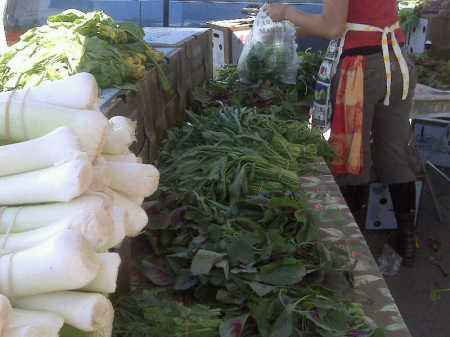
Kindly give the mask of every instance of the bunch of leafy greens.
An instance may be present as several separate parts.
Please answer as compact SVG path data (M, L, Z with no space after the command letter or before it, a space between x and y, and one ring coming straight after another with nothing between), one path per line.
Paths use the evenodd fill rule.
M188 307L179 302L158 299L158 295L154 292L146 292L141 296L129 296L119 299L116 305L116 322L113 336L124 337L219 337L219 326L222 321L220 309L212 309L203 305L197 305Z
M207 83L201 87L197 87L191 90L191 109L197 113L207 113L215 111L221 104L230 105L236 107L254 107L261 113L270 114L285 119L293 119L303 121L308 119L308 109L299 104L301 98L295 86L282 84L275 85L268 81L262 81L256 84L252 85L240 81L236 65L225 65L219 72L215 79Z
M138 26L131 23L123 23L116 25L113 19L100 11L85 13L71 9L59 14L49 17L46 25L30 29L22 35L20 41L6 51L0 58L0 91L6 91L36 86L43 82L57 80L79 72L89 72L93 74L101 88L112 87L136 89L135 81L143 76L146 68L155 65L159 71L161 83L165 89L169 90L168 82L158 65L163 58L163 54L153 49L143 40L145 32Z
M328 144L318 130L309 128L307 124L296 121L280 120L270 115L258 114L255 109L238 108L223 106L215 112L205 116L197 115L188 111L190 119L182 127L171 129L163 143L157 165L161 173L161 184L179 192L188 191L195 191L200 195L225 203L236 202L241 196L257 194L262 191L296 190L299 186L298 171L306 172L311 170L311 165L324 155L330 158L333 154Z
M238 71L241 78L244 78L251 83L256 83L260 81L269 81L273 83L281 83L292 61L292 49L293 45L291 42L269 43L255 42L251 47L244 61L239 63Z
M307 103L312 104L314 100L314 93L317 76L321 64L323 59L323 55L322 51L316 51L314 52L309 49L308 50L299 52L299 60L300 66L298 71L297 82L297 90L301 96Z
M146 234L154 249L154 255L142 262L142 271L154 285L193 297L194 302L205 304L212 308L220 308L223 321L219 327L220 337L239 336L324 336L343 337L351 334L361 336L372 336L376 328L366 322L365 316L360 306L346 299L340 292L351 287L351 268L347 252L317 239L318 223L318 213L308 207L300 193L291 192L265 193L254 197L244 198L229 207L207 199L199 200L190 193L184 194L165 192L155 210L157 215L150 217L150 228ZM165 264L154 258L158 254L165 256ZM123 320L119 317L117 325Z
M308 104L312 103L314 96L314 90L316 78L322 59L322 52L317 52L306 51L304 52L299 52L300 66L298 72L296 85L275 84L270 81L260 81L255 84L250 84L240 81L236 65L227 65L220 69L215 79L208 82L201 87L194 88L191 92L191 108L194 112L203 114L211 112L217 109L221 104L230 105L236 107L253 107L257 109L259 113L270 114L279 118L303 121L307 121L309 117L309 108Z

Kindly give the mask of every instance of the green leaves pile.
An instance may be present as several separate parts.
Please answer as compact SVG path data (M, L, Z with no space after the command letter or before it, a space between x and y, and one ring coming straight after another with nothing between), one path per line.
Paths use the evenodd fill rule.
M150 219L150 229L146 235L153 244L155 254L160 254L166 257L164 264L153 262L150 258L143 263L143 272L154 284L191 297L193 302L221 309L223 321L219 336L274 336L278 337L301 336L350 336L370 336L375 328L368 324L359 305L345 299L339 291L351 287L349 258L343 250L316 240L318 226L317 213L306 206L300 194L295 192L277 193L266 193L250 198L244 198L230 207L208 200L201 202L192 202L187 194L181 200L179 193L165 193Z
M130 296L120 299L117 305L116 318L117 324L115 325L114 336L129 337L219 337L219 326L222 321L220 309L212 309L202 305L197 305L189 307L185 306L180 302L164 300L160 300L157 293L151 292L147 292L142 296Z
M138 26L131 23L124 23L116 25L113 19L100 11L94 11L86 14L72 9L50 17L46 25L30 29L22 35L20 41L7 50L0 58L0 91L6 91L36 86L45 81L53 81L80 72L89 72L93 74L101 88L112 87L136 89L135 82L144 75L145 69L150 66L158 67L158 62L163 59L163 54L153 49L143 40L145 32ZM163 73L159 71L163 87L168 89L168 83Z
M228 203L237 202L241 196L257 194L264 191L296 190L299 186L298 171L306 172L321 155L331 159L333 154L328 144L318 130L309 128L307 124L292 120L281 120L269 115L260 114L254 109L222 106L213 113L203 116L188 112L190 120L181 127L169 130L162 147L157 165L161 173L161 184L177 192L193 191L212 200Z
M322 60L322 54L320 51L316 52L309 51L299 52L300 66L298 70L297 81L297 85L290 85L275 83L269 80L261 81L250 85L239 80L239 76L236 65L227 65L223 67L215 79L201 87L194 88L191 93L191 108L194 112L204 114L215 110L222 104L237 107L253 107L257 109L259 113L270 114L281 119L292 119L306 122L309 118L309 108L307 104L313 102L316 77Z
M297 83L296 87L303 100L304 100L310 104L314 103L314 93L317 76L321 64L323 59L323 52L321 51L312 52L309 48L308 50L299 52L299 60L300 66L298 72L297 79Z
M298 104L302 100L294 85L273 85L270 81L260 82L253 85L249 85L240 81L237 71L236 65L228 65L223 68L215 79L201 87L194 88L191 92L191 108L194 112L203 114L215 111L222 104L237 107L255 107L260 113L271 114L280 118L307 121L309 113L308 110Z

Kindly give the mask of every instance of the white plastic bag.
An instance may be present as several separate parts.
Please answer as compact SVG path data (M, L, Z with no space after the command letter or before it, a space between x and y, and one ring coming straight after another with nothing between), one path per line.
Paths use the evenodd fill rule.
M296 29L287 21L277 22L273 22L263 9L263 5L257 15L255 20L247 42L244 47L239 59L238 66L238 71L241 81L246 82L255 83L268 80L274 83L296 84L298 65L299 67L296 39Z

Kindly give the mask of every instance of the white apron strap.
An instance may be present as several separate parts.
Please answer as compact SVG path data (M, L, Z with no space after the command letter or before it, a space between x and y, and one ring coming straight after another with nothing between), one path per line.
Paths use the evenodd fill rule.
M399 24L398 22L393 25L383 29L375 26L352 23L347 23L346 27L346 31L341 42L339 58L341 56L345 40L345 34L349 31L382 32L382 39L381 43L386 73L386 94L384 102L384 105L388 106L391 93L391 88L392 78L388 42L388 36L391 35L391 43L398 62L399 63L403 79L403 85L402 100L405 100L408 94L409 82L409 74L407 64L396 38L395 33L396 29L400 28Z

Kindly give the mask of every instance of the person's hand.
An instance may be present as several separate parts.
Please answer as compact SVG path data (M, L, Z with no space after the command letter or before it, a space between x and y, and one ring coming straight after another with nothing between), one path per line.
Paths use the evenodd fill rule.
M270 3L265 5L263 9L272 20L272 21L276 22L280 21L287 20L286 16L287 12L287 8L288 6L283 4L277 3Z

